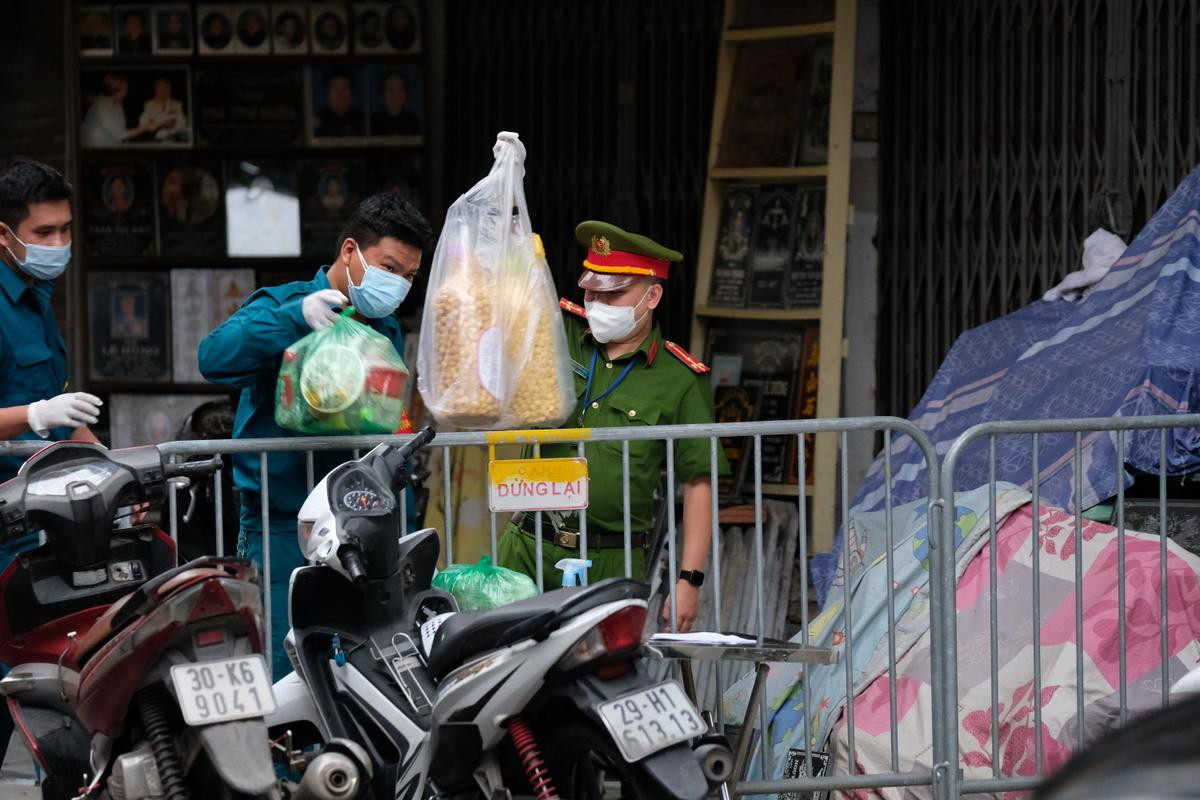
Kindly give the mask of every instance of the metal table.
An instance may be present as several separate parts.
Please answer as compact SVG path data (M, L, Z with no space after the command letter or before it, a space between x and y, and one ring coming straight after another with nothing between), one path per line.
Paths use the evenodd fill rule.
M770 663L779 662L818 664L837 664L838 653L832 649L767 638L762 639L744 634L731 634L754 640L754 644L721 644L650 640L646 646L651 655L660 659L680 661L685 691L693 702L697 702L695 683L691 661L742 661L755 663L755 680L743 720L732 773L734 784L743 780L749 754L753 715L761 702Z

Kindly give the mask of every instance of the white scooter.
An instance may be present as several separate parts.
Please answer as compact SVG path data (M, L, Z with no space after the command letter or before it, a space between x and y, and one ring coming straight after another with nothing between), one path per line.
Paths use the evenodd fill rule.
M377 798L641 797L701 799L729 777L733 760L726 741L713 735L678 683L653 681L640 659L647 609L645 583L622 579L605 580L588 587L553 591L490 611L458 612L452 595L431 587L440 550L436 532L428 528L400 538L396 494L410 481L406 462L435 435L427 427L400 449L382 444L360 459L337 467L316 486L301 509L298 526L302 552L318 565L297 569L291 578L288 653L296 672L275 685L279 711L267 721L275 737L287 733L297 754L307 738L352 740L368 752L374 776L340 775L324 796L341 798L347 782L370 784L365 795Z

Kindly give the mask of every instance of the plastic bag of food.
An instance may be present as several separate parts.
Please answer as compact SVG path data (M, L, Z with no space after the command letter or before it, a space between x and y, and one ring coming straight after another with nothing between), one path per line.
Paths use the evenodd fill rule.
M310 333L289 347L283 354L276 390L275 422L282 427L310 434L388 434L397 431L402 422L404 388L408 380L408 370L389 339L367 326L352 319L353 307L347 307L332 327Z
M532 233L523 187L525 150L516 133L501 132L493 149L495 161L489 174L451 205L434 256L418 355L418 388L438 423L473 429L556 427L568 417L576 401L565 335L552 278L538 237Z
M433 578L433 586L449 592L455 597L460 610L487 610L530 597L538 593L533 580L522 573L493 565L489 557L485 555L474 565L452 564Z

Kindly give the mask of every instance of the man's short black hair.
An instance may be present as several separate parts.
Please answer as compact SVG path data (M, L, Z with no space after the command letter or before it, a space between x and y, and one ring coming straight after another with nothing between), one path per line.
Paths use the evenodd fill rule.
M427 249L432 237L432 231L429 222L411 203L398 194L389 191L368 197L352 213L338 241L339 252L346 239L354 239L362 249L372 246L385 237L392 237L403 243L422 249Z
M17 156L0 173L0 221L13 230L30 215L30 207L38 203L71 200L72 186L59 171L43 163Z
M344 79L353 85L354 81L354 75L350 70L338 67L329 70L325 76L325 84L327 86L337 79Z

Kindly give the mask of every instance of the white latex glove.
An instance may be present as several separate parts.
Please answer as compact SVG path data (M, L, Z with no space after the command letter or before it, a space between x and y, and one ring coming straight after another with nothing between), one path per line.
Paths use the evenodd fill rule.
M331 288L312 293L302 300L302 310L303 316L308 325L315 330L322 330L332 326L339 316L339 312L333 310L334 306L346 307L350 301L339 291Z
M98 422L99 408L102 404L101 399L89 393L79 392L63 393L47 400L36 401L27 407L27 420L31 429L43 438L47 436L51 428L66 427L73 429Z

